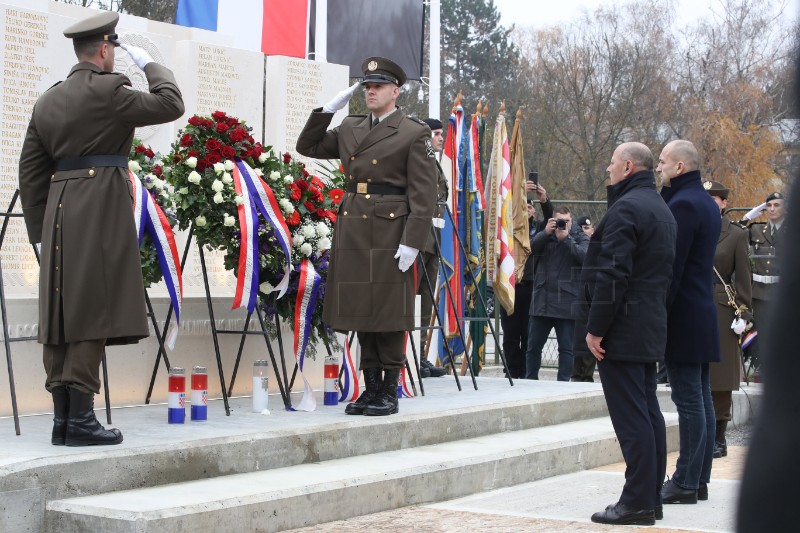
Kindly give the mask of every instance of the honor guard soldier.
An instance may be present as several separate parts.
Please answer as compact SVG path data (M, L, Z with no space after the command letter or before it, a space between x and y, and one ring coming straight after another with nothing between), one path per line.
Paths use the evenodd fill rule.
M779 280L779 274L777 257L783 240L783 225L785 217L785 199L783 194L779 192L773 192L765 200L768 221L764 223L753 223L749 227L750 250L752 262L752 299L754 320L758 329L763 333L768 323L768 303L774 296L775 287ZM757 358L752 364L757 370L759 362Z
M340 205L333 236L323 315L324 322L337 331L356 331L361 347L361 366L365 379L365 390L357 400L346 407L346 414L387 415L398 412L397 388L400 372L405 363L405 332L414 327L415 273L411 267L430 236L437 194L435 157L430 128L422 122L406 116L395 104L407 76L396 63L381 57L370 57L363 62L364 77L361 82L370 114L347 116L340 126L328 130L333 114L346 106L360 83L355 84L341 92L325 106L313 110L295 145L299 154L320 159L340 159L347 179L346 193Z
M184 104L172 72L157 63L142 49L120 43L115 31L119 16L112 12L102 12L68 27L63 34L72 40L78 61L65 80L48 89L35 104L19 160L19 184L23 213L30 241L41 244L38 341L42 344L47 389L52 395L55 412L51 444L78 446L122 443L122 433L117 429L105 430L94 415L93 400L100 387L99 368L106 345L135 343L149 335L127 159L136 127L171 122L184 114ZM144 72L149 83L150 92L133 91L128 77L113 72L116 48L121 46Z

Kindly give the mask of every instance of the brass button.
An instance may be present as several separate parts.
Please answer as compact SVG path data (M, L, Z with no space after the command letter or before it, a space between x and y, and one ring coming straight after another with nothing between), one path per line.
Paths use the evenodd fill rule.
M390 218L394 218L395 214L393 213L391 213L389 214Z
M59 292L60 289L57 287L55 289L56 292Z
M95 175L95 170L94 169L90 169L88 173L90 177Z
M346 211L344 211L343 214L345 216L349 213Z
M366 219L367 217L366 213L365 215L364 213L362 216L363 219Z
M55 177L54 173L52 176L51 174L51 181L53 181Z
M351 159L351 161L355 159L355 156L351 156L350 161Z
M56 252L57 251L59 250L59 246L57 244L55 247Z
M56 229L59 229L60 227L60 225L58 224L56 224Z
M60 267L58 266L56 266L55 269L57 271L59 271Z
M368 177L367 182L372 182L372 180L373 179L369 178Z
M61 208L62 206L62 205L60 202L58 205L58 208Z
M371 195L370 194L366 194L365 197L367 199L369 199Z
M374 159L373 158L372 163L373 165L377 165L378 161Z

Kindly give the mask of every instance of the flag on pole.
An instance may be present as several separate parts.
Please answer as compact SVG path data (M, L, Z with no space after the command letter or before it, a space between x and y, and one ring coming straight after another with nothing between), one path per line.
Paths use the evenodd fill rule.
M472 289L469 311L470 318L487 318L485 309L481 302L486 303L486 280L485 271L486 267L484 247L484 209L485 205L481 158L481 137L483 133L483 118L481 114L480 102L470 124L469 133L468 168L473 186L470 198L471 232L475 239L471 249L477 258L473 270L476 282ZM471 359L474 373L479 374L484 358L486 337L488 325L486 321L471 321L469 325L469 332L472 344L471 353Z
M526 176L521 129L521 109L518 109L512 133L511 148L511 185L513 193L512 198L512 210L515 270L515 279L522 279L526 262L531 253L531 248L527 208Z
M488 213L486 236L487 250L486 254L487 268L487 282L493 286L496 300L509 314L513 313L515 292L515 274L512 205L513 195L511 176L510 152L504 113L506 104L504 102L497 117L494 132L493 143L486 185L486 197Z

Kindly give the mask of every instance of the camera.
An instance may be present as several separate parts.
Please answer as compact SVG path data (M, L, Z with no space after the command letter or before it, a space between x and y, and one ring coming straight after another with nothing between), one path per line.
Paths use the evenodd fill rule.
M530 172L528 177L528 181L530 181L537 185L538 185L538 172Z
M567 226L567 221L563 219L556 219L556 228L564 230Z

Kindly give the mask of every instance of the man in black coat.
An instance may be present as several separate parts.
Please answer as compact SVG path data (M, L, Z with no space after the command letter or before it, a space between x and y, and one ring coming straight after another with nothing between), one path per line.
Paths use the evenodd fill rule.
M656 191L652 152L642 143L624 143L615 150L608 168L611 183L608 187L608 210L591 237L581 275L574 351L576 356L592 356L596 358L609 413L626 463L625 484L618 502L593 515L592 522L611 524L654 525L656 517L661 518L660 491L666 468L666 441L665 424L656 396L656 362L662 360L666 343L666 298L672 274L677 229L674 218Z
M661 152L657 169L664 185L661 194L678 224L678 232L672 282L667 301L667 340L665 360L673 400L679 416L680 450L675 472L662 489L662 503L696 503L707 498L715 436L715 415L711 393L709 363L720 361L718 326L713 284L714 275L713 268L716 247L721 227L719 208L702 186L698 152L690 141L676 140L667 144Z

